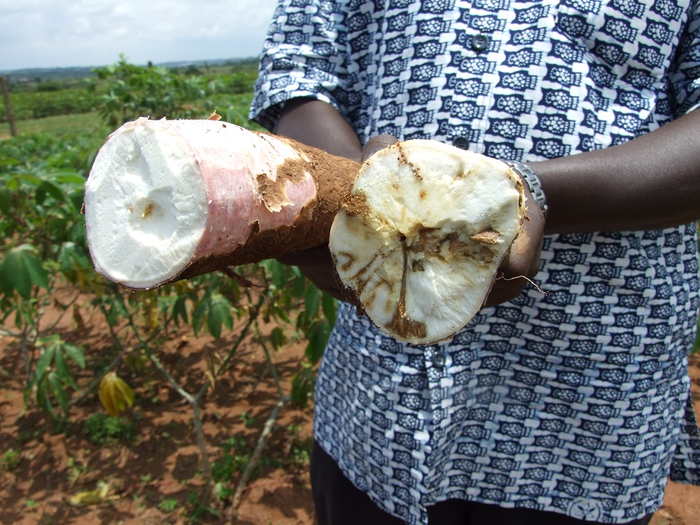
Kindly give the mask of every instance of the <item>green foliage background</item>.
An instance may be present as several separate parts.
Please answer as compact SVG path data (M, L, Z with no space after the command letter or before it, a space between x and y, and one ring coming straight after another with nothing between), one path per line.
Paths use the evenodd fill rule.
M143 116L154 118L206 118L215 110L228 122L251 128L257 127L246 118L256 72L253 62L203 71L192 67L182 71L132 65L122 57L116 64L97 69L93 77L80 81L38 82L13 88L14 113L18 120L61 114L99 114L102 123L83 131L60 133L31 133L0 141L0 277L0 333L15 339L24 363L26 403L37 405L54 419L69 419L71 406L94 394L101 376L138 361L137 354L159 367L158 344L170 329L185 326L195 334L207 333L216 339L230 333L236 320L247 321L238 337L255 335L261 344L279 350L292 339L307 341L306 359L300 365L288 398L303 406L312 394L314 374L335 317L335 301L307 282L297 269L269 261L235 270L242 279L234 279L222 274L210 274L143 293L130 293L94 272L89 255L82 213L83 186L98 150L109 133L124 122ZM44 317L48 308L58 308L65 315L74 315L76 302L89 299L92 310L106 320L114 340L113 355L95 359L79 342L65 342ZM222 364L209 366L209 382L214 384L217 374L224 373L235 344ZM272 321L278 324L269 337L263 339L258 325ZM71 289L68 300L57 301L56 290ZM77 382L80 371L89 370L93 380ZM246 281L254 282L256 289L240 285ZM0 120L6 118L3 107Z

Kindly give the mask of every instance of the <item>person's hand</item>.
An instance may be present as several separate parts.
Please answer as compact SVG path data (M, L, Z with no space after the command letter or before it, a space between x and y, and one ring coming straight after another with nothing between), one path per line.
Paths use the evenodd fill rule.
M527 185L523 184L526 202L527 215L519 233L508 252L499 266L496 279L488 296L484 306L492 306L509 301L517 297L536 275L539 271L545 221L544 215L529 191Z
M342 289L334 269L333 261L327 244L313 248L281 256L277 260L284 264L297 266L303 274L321 290L340 300L349 300L342 293ZM376 152L397 142L397 138L389 135L378 135L369 140L362 150L362 163Z

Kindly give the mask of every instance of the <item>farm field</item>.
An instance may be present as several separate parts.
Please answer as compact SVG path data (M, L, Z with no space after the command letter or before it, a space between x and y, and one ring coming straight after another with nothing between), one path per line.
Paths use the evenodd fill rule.
M88 525L109 523L131 525L149 524L226 523L223 519L204 513L190 503L191 494L196 494L201 482L197 467L197 451L185 407L165 382L156 377L143 380L137 390L139 420L133 440L94 444L85 429L85 422L101 410L97 399L90 400L72 415L70 432L56 432L37 410L25 411L17 385L4 376L0 384L0 403L3 418L0 422L0 450L19 450L18 466L0 473L0 496L4 502L0 515L0 523L29 525L62 524ZM311 432L311 407L304 409L284 409L276 424L258 470L246 488L234 523L245 525L314 525L314 516L308 477L308 455ZM211 439L213 453L240 467L242 456L248 455L276 397L275 387L260 349L253 342L242 350L228 377L221 380L207 402L205 410L205 427ZM700 508L700 488L671 483L667 488L665 505L653 516L652 525L697 525ZM212 343L179 332L162 348L168 364L180 362L179 368L193 377L202 373L196 355ZM82 491L94 490L101 479L110 484L106 501L86 507L74 507L68 500ZM277 355L275 360L285 388L304 350L297 345ZM5 372L21 367L6 340L0 339L0 367ZM98 351L101 337L98 326L81 331L80 337ZM691 369L696 405L700 399L700 361L693 359Z
M11 376L21 376L22 368L19 351L5 336L0 339L0 497L4 503L0 513L0 524L111 524L226 523L231 517L230 507L224 506L215 514L199 502L203 483L189 408L157 371L149 369L124 376L136 392L136 404L112 426L104 425L104 410L95 394L71 410L70 422L59 428L37 408L25 409L21 383ZM203 405L203 422L216 479L229 479L228 488L235 486L251 455L265 422L280 399L271 370L261 346L248 339L239 349L228 372L218 379ZM281 410L257 466L242 495L235 524L313 524L313 512L307 471L311 432L311 406L301 409L287 403ZM206 372L202 355L232 345L232 338L197 337L188 329L173 331L158 349L163 364L187 386L196 389ZM81 341L98 360L102 352L108 353L111 343L106 325L89 316L90 307L77 306L85 312L84 325L79 329L71 317L56 326L67 340ZM290 391L290 381L305 353L299 342L272 355L283 390ZM107 483L107 493L95 504L81 507L71 504L71 498L96 489L99 483Z
M214 109L228 121L254 128L246 117L254 76L250 64L226 66L208 72L137 68L123 61L101 71L93 91L90 112L75 103L75 112L17 120L19 136L11 139L8 123L0 119L0 353L0 524L47 525L232 523L246 525L314 525L308 471L312 432L313 380L335 312L335 302L305 281L296 270L271 262L236 270L244 280L216 273L147 292L132 293L105 281L91 269L81 215L82 185L97 148L117 125L142 114L172 118L204 118ZM700 525L700 488L669 483L665 505L653 518L652 525ZM61 85L22 87L23 115L52 111L45 97L62 91ZM690 372L696 411L700 417L700 356L690 357ZM75 80L65 85L71 100L81 100Z
M87 113L44 117L39 119L23 120L18 121L16 125L19 134L24 135L36 133L60 134L71 133L77 133L85 131L97 133L103 136L108 132L108 128L101 122L98 113L94 111ZM0 124L0 140L11 138L9 123L5 122Z

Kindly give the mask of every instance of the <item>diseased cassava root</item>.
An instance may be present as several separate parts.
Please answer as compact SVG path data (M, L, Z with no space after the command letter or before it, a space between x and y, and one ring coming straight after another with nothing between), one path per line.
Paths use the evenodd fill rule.
M343 283L358 300L364 311L381 331L399 340L413 343L430 344L450 337L469 322L483 304L489 293L501 261L518 234L525 215L523 187L519 177L504 162L430 140L411 140L398 143L378 152L361 168L350 195L344 200L331 228L330 247L338 274Z

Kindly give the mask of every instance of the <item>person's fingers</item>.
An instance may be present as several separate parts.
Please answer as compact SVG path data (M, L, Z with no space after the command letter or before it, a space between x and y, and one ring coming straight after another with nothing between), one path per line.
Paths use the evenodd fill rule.
M378 135L370 139L364 147L362 153L362 157L363 162L370 158L373 154L381 150L398 142L397 138L393 136L384 134L385 135Z
M537 274L540 266L545 217L526 188L525 188L527 213L528 215L521 226L521 230L499 266L497 277L486 301L485 306L495 305L515 299Z

